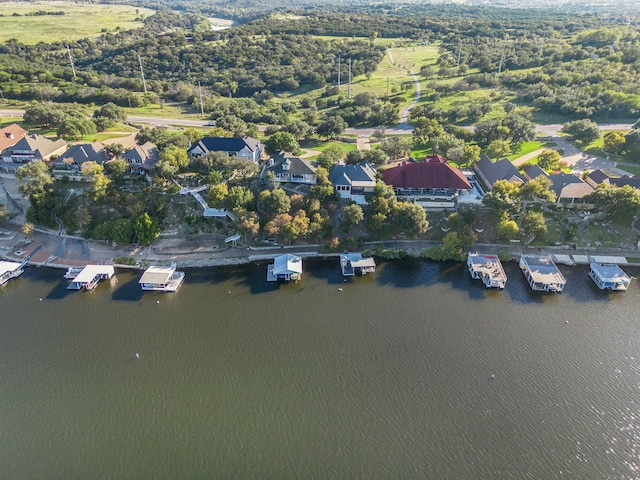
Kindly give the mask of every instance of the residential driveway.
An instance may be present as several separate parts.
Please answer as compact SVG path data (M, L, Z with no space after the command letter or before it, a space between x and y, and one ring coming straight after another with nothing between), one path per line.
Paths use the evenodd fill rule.
M598 169L617 175L625 175L629 173L616 167L616 162L611 160L582 152L568 141L561 137L552 137L551 141L557 144L553 149L564 151L563 160L571 166L574 172L579 172L590 171Z
M102 142L104 145L115 144L120 144L126 149L130 149L136 147L136 142L135 138L136 136L136 132L112 132L115 133L121 133L126 136L116 138L108 139Z

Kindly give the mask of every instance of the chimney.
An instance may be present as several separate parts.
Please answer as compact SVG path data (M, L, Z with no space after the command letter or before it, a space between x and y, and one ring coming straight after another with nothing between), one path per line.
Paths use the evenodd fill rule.
M12 139L14 138L14 134L10 132L6 132L5 135L7 138Z

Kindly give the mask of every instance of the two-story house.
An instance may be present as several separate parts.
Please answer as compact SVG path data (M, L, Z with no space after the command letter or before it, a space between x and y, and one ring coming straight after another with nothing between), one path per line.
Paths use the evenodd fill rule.
M365 193L373 193L376 183L376 171L374 166L368 162L354 165L337 164L333 166L329 174L329 179L333 185L335 190L342 198L351 200L358 204L366 205Z
M226 152L228 155L259 162L263 151L261 143L256 139L249 137L205 137L191 145L187 152L191 159L205 155L210 152Z
M152 142L147 142L142 145L137 145L133 148L123 153L121 157L129 163L128 173L133 174L147 175L157 162L159 157L159 152L156 146Z
M100 165L104 163L107 157L103 145L97 141L92 143L85 143L77 144L72 146L62 154L55 159L54 166L57 168L62 168L79 169L83 163L91 161L95 162Z
M317 166L316 162L294 156L292 154L284 152L271 155L267 171L272 172L275 176L276 182L289 183L316 184L316 174Z
M43 161L48 162L52 157L62 154L67 148L67 142L62 139L51 140L41 135L33 134L22 138L16 143L3 151L3 163L2 167L8 170L11 169L15 170L26 163L30 162Z

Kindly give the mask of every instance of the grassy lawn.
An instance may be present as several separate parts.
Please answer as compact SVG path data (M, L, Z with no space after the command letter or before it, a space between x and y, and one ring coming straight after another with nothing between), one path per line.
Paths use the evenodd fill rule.
M511 161L512 161L539 149L545 148L546 144L545 142L535 141L531 141L523 143L518 151L507 157Z
M69 40L75 40L91 36L96 36L104 32L112 32L118 30L125 30L143 27L143 22L134 20L141 15L149 16L155 12L153 10L125 5L91 4L81 4L63 1L39 2L7 2L2 4L3 15L0 19L0 42L4 43L8 40L14 38L26 44L35 44L41 42L49 42ZM49 15L25 16L27 13L42 11L53 12L64 11L65 15Z
M203 118L191 105L186 103L182 104L169 104L165 103L164 105L156 104L150 104L142 107L130 108L125 107L124 109L127 115L156 117L179 118L188 118L201 119Z
M632 175L636 175L640 174L640 166L637 167L624 165L617 165L617 168L626 172L627 172Z
M105 130L105 132L136 132L139 130L134 127L128 125L122 124L117 124Z
M311 139L309 140L301 141L300 145L303 150L312 150L323 151L329 147L335 145L341 148L341 149L345 155L350 151L357 149L357 143L352 143L336 141L324 141L317 139Z
M89 135L84 136L79 142L102 142L106 140L117 138L123 138L129 135L118 133L100 132L95 134Z

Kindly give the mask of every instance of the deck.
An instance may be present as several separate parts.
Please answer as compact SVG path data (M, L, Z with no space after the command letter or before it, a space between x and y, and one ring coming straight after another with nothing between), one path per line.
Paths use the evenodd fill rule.
M6 283L11 279L19 276L23 273L23 269L24 263L11 262L7 261L0 261L0 285L4 285Z
M588 275L601 290L618 291L626 291L632 279L616 264L610 264L591 262L590 265L590 270Z
M557 293L561 293L566 283L566 279L560 271L550 256L522 255L519 264L532 290Z
M344 276L364 275L368 273L375 273L376 266L375 261L372 257L363 257L361 253L352 253L350 254L344 254L340 255L340 263L343 277Z
M486 288L493 288L504 289L507 281L507 277L499 258L495 255L488 255L476 253L468 253L467 265L472 278L482 280Z

